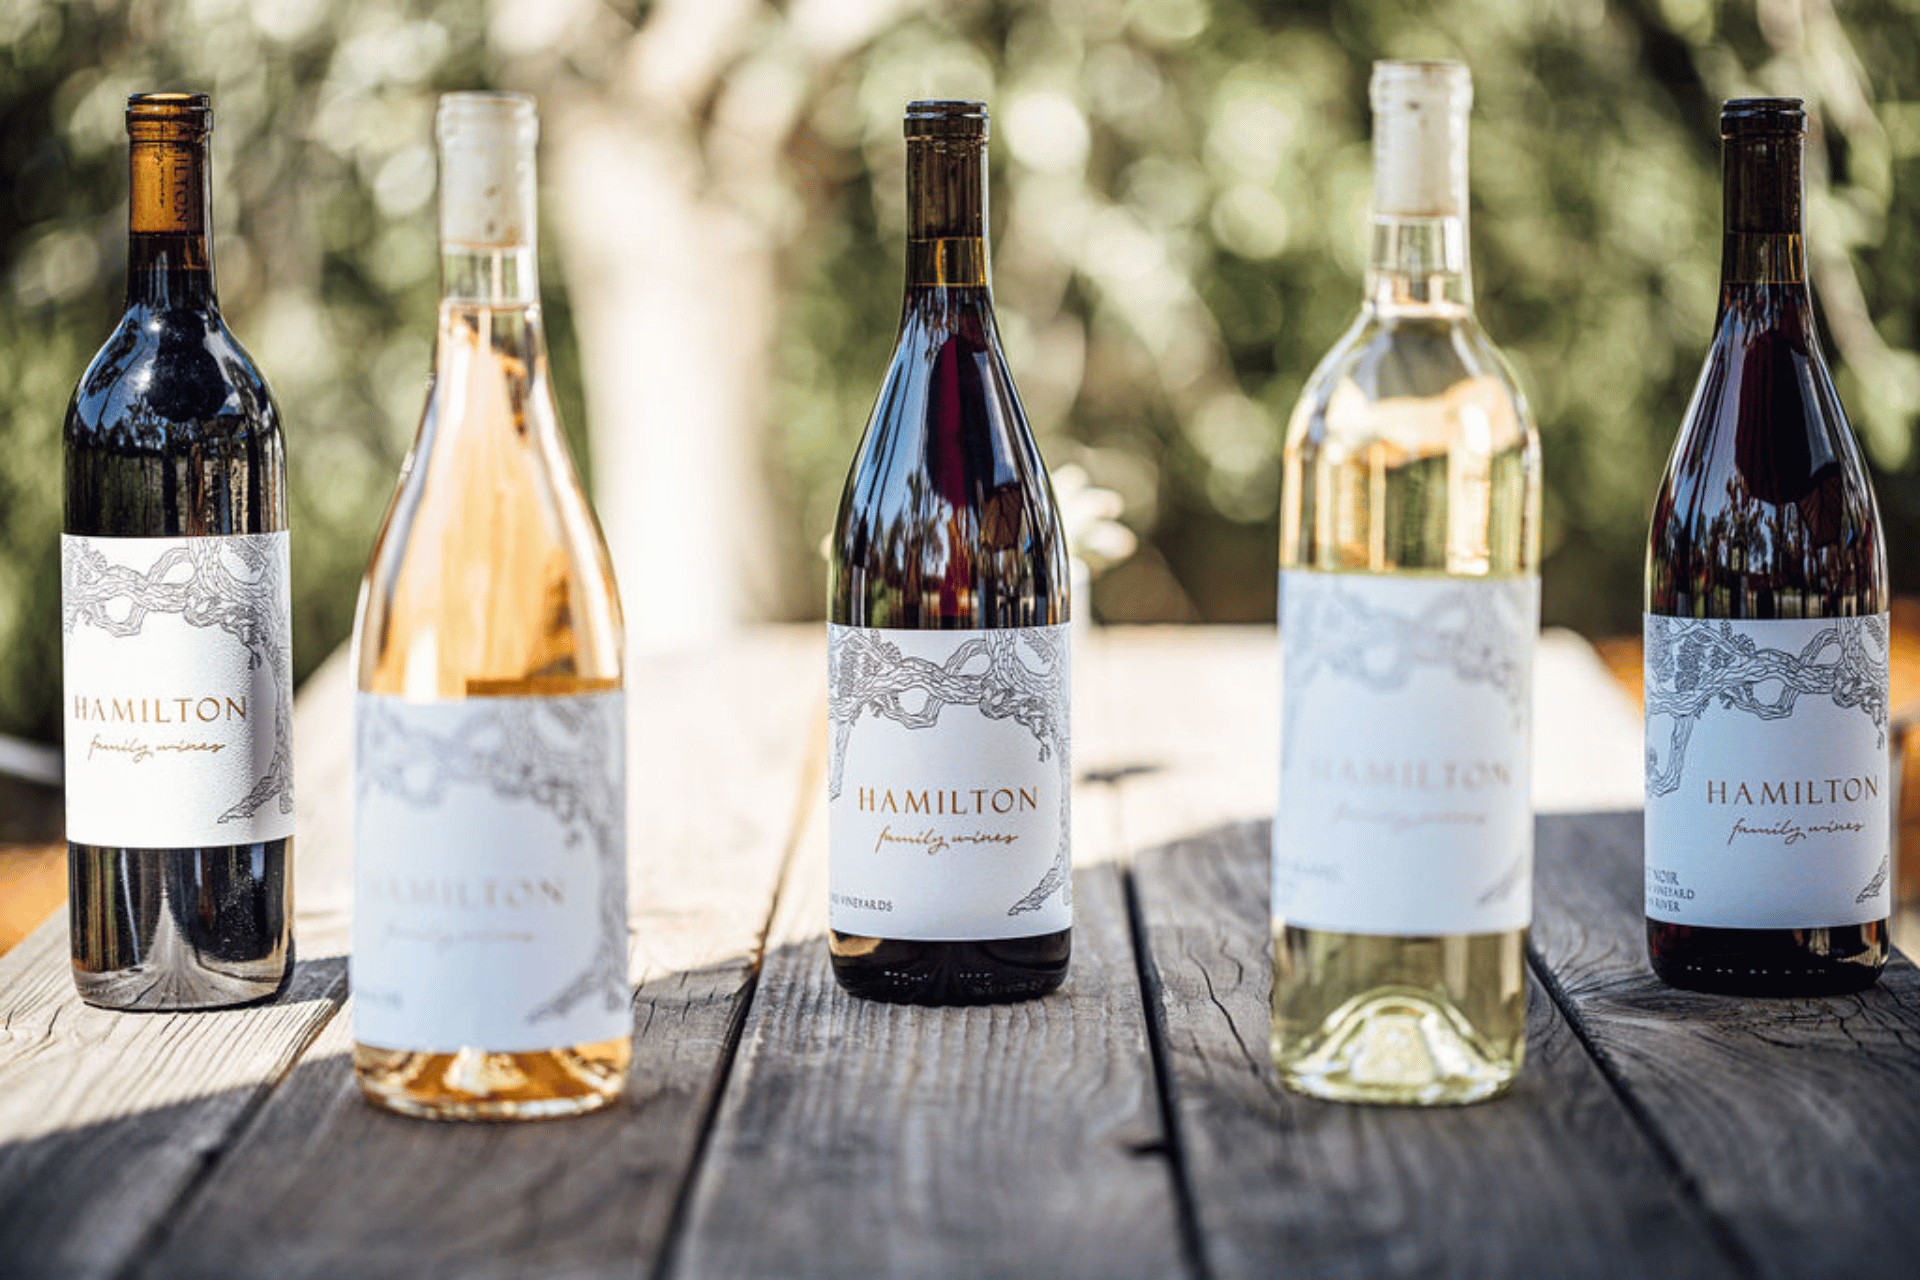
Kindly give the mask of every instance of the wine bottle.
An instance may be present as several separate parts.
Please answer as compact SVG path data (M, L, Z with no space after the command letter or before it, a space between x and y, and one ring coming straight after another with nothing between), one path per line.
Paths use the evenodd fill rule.
M1282 680L1279 802L1273 836L1273 1053L1283 1083L1309 1095L1354 1102L1445 1104L1479 1101L1509 1089L1525 1052L1525 935L1531 916L1530 708L1532 663L1538 627L1539 447L1522 395L1474 317L1467 239L1467 121L1472 93L1468 69L1453 63L1376 62L1370 84L1375 126L1371 257L1361 315L1314 372L1290 419L1284 452L1280 560Z
M632 1026L625 883L624 624L607 550L560 431L550 383L536 273L534 152L538 128L534 100L518 94L454 93L439 100L441 287L433 376L422 420L362 586L355 631L353 1061L362 1092L380 1108L433 1119L531 1119L582 1113L614 1102L627 1074Z
M125 313L76 386L64 426L65 519L62 539L63 703L71 956L81 998L107 1008L152 1010L220 1007L266 999L281 991L292 969L292 690L287 491L281 420L266 381L228 329L217 304L208 231L210 102L206 94L158 93L130 96L125 117L130 140L129 267Z
M832 538L829 595L829 712L830 952L837 981L858 997L925 1004L999 1003L1057 989L1068 970L1071 926L1068 559L1052 489L999 344L988 271L985 156L989 115L979 101L917 101L905 113L909 239L903 316L892 361L850 472Z
M1657 975L1674 986L1734 994L1808 995L1853 991L1872 985L1887 959L1890 908L1889 601L1884 542L1872 488L1817 340L1802 235L1802 150L1806 115L1795 98L1727 101L1722 114L1724 209L1722 286L1716 332L1655 501L1648 546L1644 624L1646 757L1645 896L1649 961Z

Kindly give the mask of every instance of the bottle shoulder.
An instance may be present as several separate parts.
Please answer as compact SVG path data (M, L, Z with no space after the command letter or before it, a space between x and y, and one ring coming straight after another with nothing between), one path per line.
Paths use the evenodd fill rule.
M1676 460L1745 448L1749 451L1766 440L1806 440L1816 454L1825 453L1865 473L1859 446L1821 348L1810 332L1741 326L1723 321L1707 353L1676 440Z
M619 682L624 666L624 614L604 538L564 443L550 397L542 383L526 384L523 396L451 394L445 370L440 370L369 560L357 612L355 660L363 689L423 698L471 697L477 691L511 694L579 692Z
M858 490L900 502L923 496L955 499L974 489L1018 486L1044 505L1053 505L1045 467L1007 362L990 327L985 334L929 332L906 325L849 469L848 498Z
M90 438L134 448L166 446L169 426L190 428L203 440L208 434L279 435L281 424L271 389L256 363L230 330L216 308L129 308L89 363L75 387L66 417L69 443L84 443Z
M1807 329L1747 324L1723 314L1655 497L1648 538L1647 597L1650 612L1738 617L1809 616L1880 611L1887 595L1884 537L1870 475L1818 345Z
M1384 314L1370 309L1361 314L1315 370L1288 420L1287 447L1289 454L1335 445L1345 449L1379 441L1423 453L1454 444L1462 434L1487 451L1539 450L1531 412L1510 364L1469 312L1441 316Z
M830 618L861 625L1035 625L1065 620L1068 571L1066 538L1044 463L990 322L976 327L918 324L911 310L847 477L830 547Z

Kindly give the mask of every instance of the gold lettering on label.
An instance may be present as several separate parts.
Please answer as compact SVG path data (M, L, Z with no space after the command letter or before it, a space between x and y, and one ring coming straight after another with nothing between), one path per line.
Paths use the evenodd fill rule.
M104 698L76 693L72 705L74 721L81 722L170 725L192 723L244 722L248 716L247 696L227 696L211 694L161 697Z
M1872 775L1856 775L1847 777L1745 781L1707 780L1705 802L1709 805L1755 805L1793 808L1826 806L1830 804L1853 803L1878 799L1880 794L1880 779Z
M992 787L907 790L896 791L891 788L859 787L855 789L856 808L861 812L908 814L931 816L1007 815L1039 809L1039 800L1036 788L1022 787Z

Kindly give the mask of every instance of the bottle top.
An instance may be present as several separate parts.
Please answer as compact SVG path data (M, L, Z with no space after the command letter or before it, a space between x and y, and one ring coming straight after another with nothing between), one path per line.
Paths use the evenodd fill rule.
M1801 100L1789 98L1731 99L1724 104L1721 119L1723 147L1723 229L1728 235L1797 236L1802 232L1802 150L1807 118ZM1804 279L1804 270L1789 253L1788 260L1724 261L1723 278L1777 283Z
M127 98L126 124L130 136L137 140L156 139L191 141L205 136L212 131L212 112L209 94L196 92L134 93Z
M989 135L989 118L985 102L973 100L917 100L909 103L904 122L904 134L909 139L930 138L985 142Z
M535 239L535 147L538 135L537 105L531 95L500 92L464 92L441 95L435 129L440 153L440 232L443 243L496 247L533 246Z
M1803 135L1806 130L1806 115L1802 100L1797 98L1743 98L1724 101L1721 117L1721 134L1724 139L1755 135Z
M1370 84L1370 99L1374 115L1374 212L1380 215L1404 217L1464 216L1467 197L1467 119L1472 100L1471 73L1463 63L1429 61L1376 61Z
M207 93L136 93L127 99L126 126L130 140L129 230L136 234L204 236L206 229L207 177L204 162L206 141L212 131L212 110Z

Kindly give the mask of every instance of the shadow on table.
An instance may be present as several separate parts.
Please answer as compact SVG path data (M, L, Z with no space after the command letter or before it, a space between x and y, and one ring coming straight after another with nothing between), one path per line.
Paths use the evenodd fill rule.
M1669 1243L1684 1262L1714 1251L1669 1170L1645 1140L1553 1001L1529 973L1527 1062L1512 1092L1502 1100L1465 1108L1364 1107L1318 1102L1281 1088L1268 1049L1271 963L1268 887L1271 823L1257 820L1223 824L1134 854L1131 876L1141 936L1150 955L1149 998L1159 1020L1164 1089L1207 1271L1218 1276L1627 1275ZM1707 1256L1705 1274L1728 1274Z
M623 1105L595 1115L533 1125L434 1123L381 1113L362 1101L349 1064L350 1031L338 1015L321 1028L281 1084L210 1091L156 1107L102 1097L95 1109L117 1111L111 1118L0 1146L0 1273L20 1275L114 1274L137 1260L144 1274L293 1276L643 1274L666 1236L727 1058L728 1035L749 970L742 957L704 970L668 975L637 989L636 1058ZM209 1034L187 1053L177 1031L125 1046L153 1059L158 1089L184 1093L207 1055L232 1051ZM343 957L305 964L289 995L344 978Z

